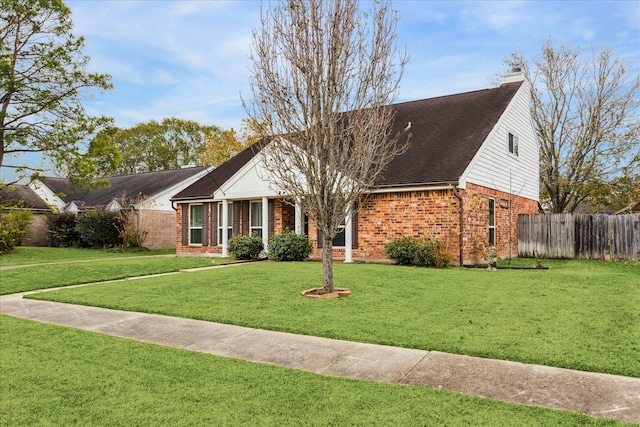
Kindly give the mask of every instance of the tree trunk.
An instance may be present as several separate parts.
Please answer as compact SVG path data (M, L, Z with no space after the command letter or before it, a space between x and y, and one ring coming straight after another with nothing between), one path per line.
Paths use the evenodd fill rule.
M333 266L332 251L332 239L327 237L323 236L322 260L323 262L323 290L325 293L329 293L333 292L333 272L332 268Z

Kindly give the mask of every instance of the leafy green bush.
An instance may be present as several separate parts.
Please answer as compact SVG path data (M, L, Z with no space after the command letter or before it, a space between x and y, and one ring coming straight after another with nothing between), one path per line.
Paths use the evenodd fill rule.
M121 230L126 219L119 213L97 209L82 214L78 217L75 229L79 236L83 246L95 249L100 249L117 246L123 244Z
M33 219L33 214L30 210L25 210L14 207L7 207L8 212L4 212L0 214L0 253L4 253L13 250L15 246L19 246L26 237L28 237L30 230L30 225Z
M47 225L49 241L49 245L53 247L80 247L80 237L75 229L77 217L71 213L56 213L48 215L47 220Z
M235 236L228 240L228 251L238 259L243 260L257 259L264 246L261 238L254 233L250 236Z
M450 257L441 243L437 240L425 239L418 239L411 237L402 237L388 242L385 246L385 250L387 257L400 265L408 265L425 266L442 267L447 266L450 262Z
M269 240L268 249L268 255L269 259L273 259L279 261L303 261L307 259L312 250L312 245L307 236L302 234L297 234L292 231L285 231L282 233L274 236Z

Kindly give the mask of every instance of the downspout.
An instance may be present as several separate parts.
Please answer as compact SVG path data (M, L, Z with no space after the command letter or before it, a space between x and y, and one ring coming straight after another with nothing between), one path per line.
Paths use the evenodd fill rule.
M463 232L464 206L463 199L458 192L457 183L453 187L453 192L454 196L458 199L460 207L459 214L460 231L459 236L459 263L462 268L463 264Z

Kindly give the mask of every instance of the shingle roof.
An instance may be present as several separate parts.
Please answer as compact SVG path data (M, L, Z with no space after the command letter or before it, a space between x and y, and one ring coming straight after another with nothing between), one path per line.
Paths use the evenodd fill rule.
M86 206L104 206L114 199L125 197L135 199L139 197L153 196L188 178L202 171L205 167L190 167L181 169L151 172L129 175L102 178L110 182L109 187L102 187L91 190L74 188L68 179L60 178L45 178L44 183L53 191L57 193L64 193L64 202L79 201Z
M208 198L212 197L214 192L224 183L234 175L237 171L254 157L266 144L264 141L260 141L247 148L213 170L191 185L172 197L172 200L197 199L202 198Z
M407 150L390 162L379 185L384 187L429 184L458 181L520 87L522 82L504 84L495 88L398 104L394 106L396 110L394 132L401 132L411 121L411 127L408 132L412 134Z
M50 207L30 188L28 186L18 185L12 185L0 189L0 204L8 204L15 205L40 211L49 211Z
M378 183L378 187L397 187L443 183L454 183L458 181L522 84L521 82L503 84L496 88L482 90L409 102L394 104L395 114L393 133L402 132L410 122L411 126L408 132L412 134L406 151L392 160ZM230 178L263 147L254 145L240 153L173 197L174 201L212 197L216 189Z

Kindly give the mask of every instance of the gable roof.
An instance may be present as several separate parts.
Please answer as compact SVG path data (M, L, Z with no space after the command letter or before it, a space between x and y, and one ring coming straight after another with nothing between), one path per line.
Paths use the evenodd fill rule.
M261 140L242 151L195 182L171 198L173 200L197 199L204 198L210 198L217 189L234 175L238 170L252 159L262 148L268 144L268 141Z
M12 185L0 188L0 204L5 204L14 205L25 208L28 208L35 211L50 211L51 209L32 189L24 185Z
M139 197L147 197L155 195L182 181L187 179L203 171L205 166L142 173L138 174L109 177L102 178L109 182L110 186L96 188L91 190L75 188L67 178L43 178L43 183L55 193L63 193L62 199L66 202L78 201L87 206L103 206L115 199L119 199L123 197L135 199Z
M394 105L395 113L394 132L401 132L411 121L411 128L407 131L412 134L407 150L402 154L395 157L389 164L378 186L389 187L457 182L500 118L522 84L522 82L504 84L495 88L404 103Z
M376 187L397 187L451 183L457 183L464 172L490 133L521 86L523 81L505 83L498 87L489 89L402 103L394 104L395 115L392 134L401 133L412 123L407 132L411 134L407 150L393 159L389 164ZM249 147L174 196L171 200L185 200L211 198L216 190L259 152L267 144L263 142Z

